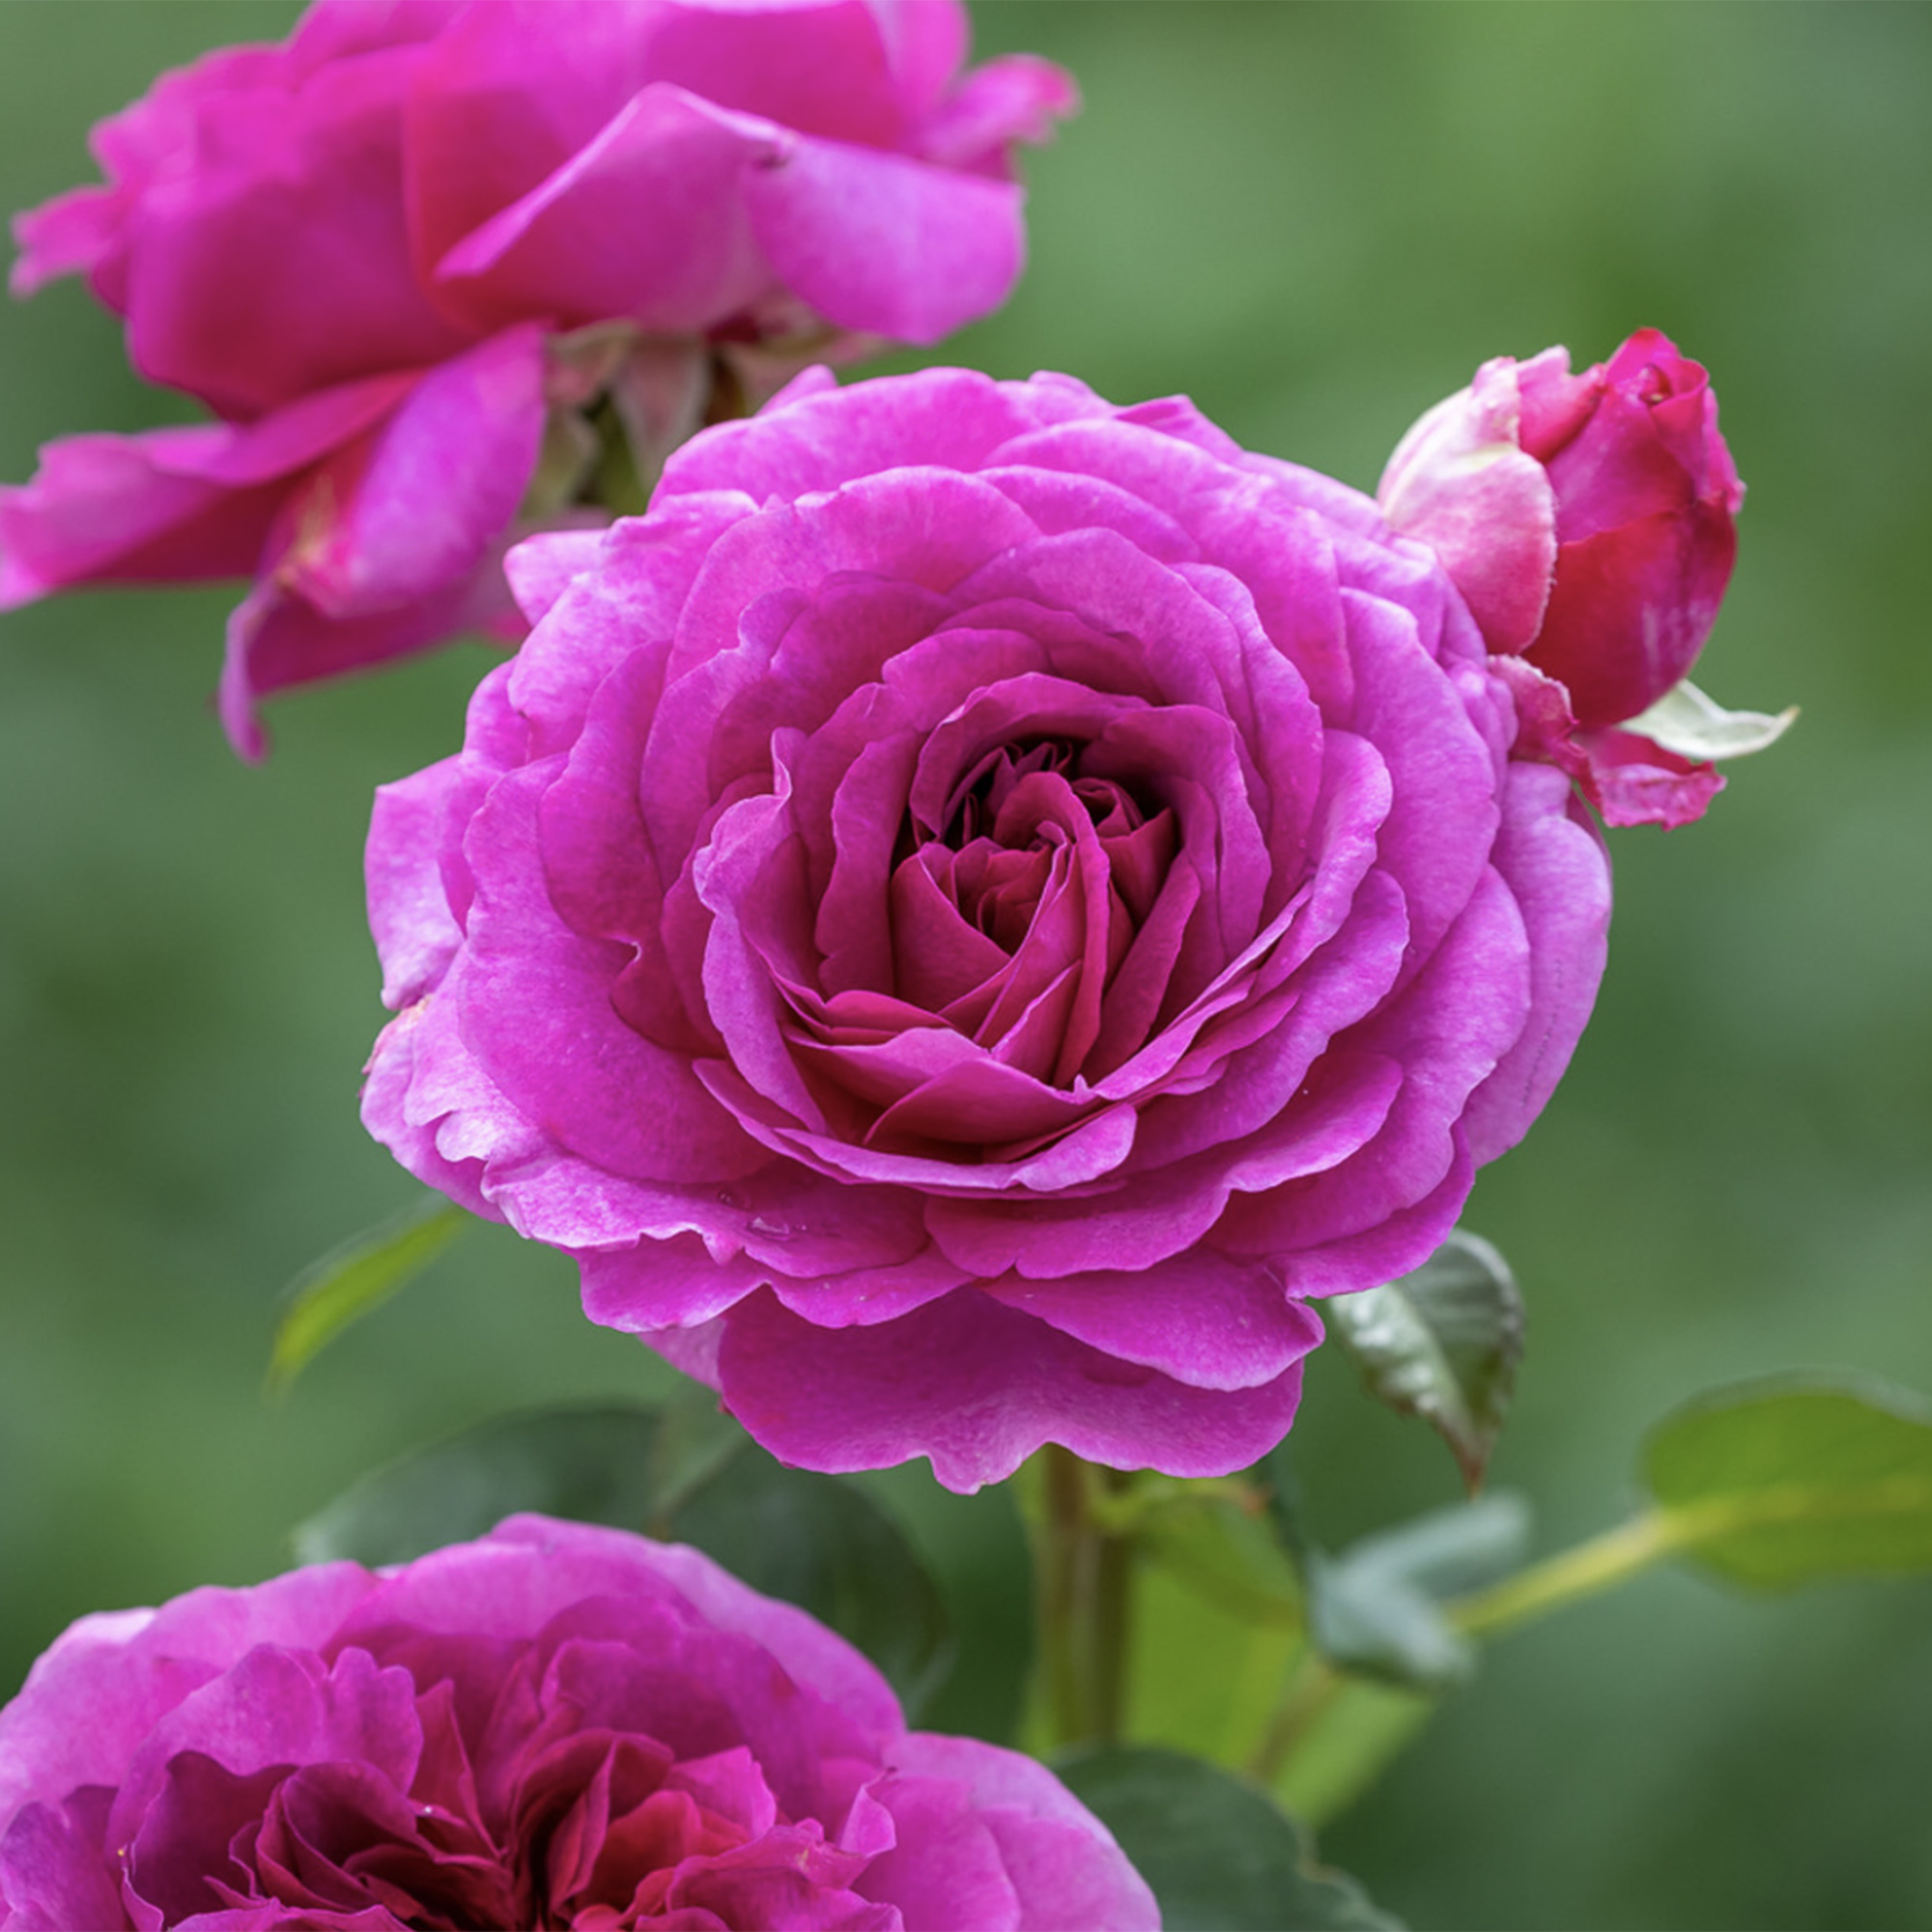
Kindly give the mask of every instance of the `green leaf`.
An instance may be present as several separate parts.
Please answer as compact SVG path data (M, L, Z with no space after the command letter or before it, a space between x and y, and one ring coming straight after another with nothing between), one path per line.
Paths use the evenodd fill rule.
M347 1557L372 1567L408 1561L447 1544L479 1538L506 1516L526 1511L643 1531L697 1547L754 1588L802 1606L853 1642L878 1665L913 1714L944 1676L951 1656L947 1620L939 1594L901 1530L867 1494L844 1480L781 1466L719 1410L711 1391L697 1390L658 1409L634 1405L548 1410L492 1420L368 1474L294 1532L297 1556L305 1563Z
M1712 760L1752 754L1774 745L1800 716L1796 705L1776 715L1726 709L1687 679L1666 692L1645 711L1625 722L1620 728L1650 739L1665 749L1691 759Z
M750 1445L700 1485L668 1516L668 1534L703 1549L752 1587L800 1605L850 1640L880 1667L915 1719L945 1675L952 1654L946 1614L934 1583L897 1525L859 1488L835 1477L789 1468Z
M1317 1645L1331 1663L1406 1688L1434 1693L1464 1679L1473 1667L1473 1647L1441 1612L1441 1600L1487 1581L1522 1561L1529 1541L1529 1512L1522 1498L1512 1494L1498 1494L1423 1516L1410 1523L1362 1539L1337 1559L1315 1555L1309 1562L1310 1621Z
M1932 1569L1932 1411L1918 1398L1878 1384L1810 1378L1775 1380L1713 1393L1664 1420L1646 1440L1642 1474L1665 1520L1660 1531L1670 1547L1732 1581L1759 1588L1783 1589L1825 1577Z
M1032 1553L1011 1483L991 1484L969 1495L943 1489L923 1461L862 1474L850 1480L883 1508L907 1537L941 1593L952 1647L952 1663L936 1690L921 1707L920 1720L923 1728L1011 1746L1018 1732L1034 1663L1034 1586Z
M1401 1413L1421 1415L1446 1439L1472 1492L1479 1487L1510 1401L1522 1350L1523 1305L1512 1274L1496 1248L1477 1236L1457 1229L1422 1267L1381 1287L1330 1297L1322 1306L1332 1331L1361 1371L1372 1393Z
M651 1535L665 1541L673 1535L671 1520L676 1510L740 1454L767 1457L753 1446L741 1426L724 1410L715 1392L701 1384L688 1383L656 1408L657 1425L648 1459L651 1516L645 1526Z
M1313 1866L1305 1834L1261 1789L1200 1759L1155 1747L1086 1749L1055 1759L1054 1770L1109 1829L1157 1896L1166 1932L1400 1932L1400 1922L1376 1909L1352 1879Z
M540 1411L492 1420L369 1473L294 1531L295 1553L303 1564L348 1557L371 1568L409 1561L441 1546L480 1537L507 1515L527 1511L641 1530L653 1515L652 1469L660 1424L657 1412L638 1406Z
M438 1195L427 1195L399 1213L347 1242L304 1270L286 1291L289 1305L279 1323L272 1345L267 1380L272 1393L283 1393L311 1358L344 1328L384 1302L423 1270L473 1218Z

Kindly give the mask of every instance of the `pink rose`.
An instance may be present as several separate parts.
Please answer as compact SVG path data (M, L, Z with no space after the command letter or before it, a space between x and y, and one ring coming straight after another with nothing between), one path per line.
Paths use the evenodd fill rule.
M246 1590L202 1588L160 1607L82 1618L43 1657L0 1720L0 1924L18 1929L340 1927L340 1932L399 1932L404 1925L755 1928L760 1932L1035 1932L1158 1926L1152 1896L1100 1824L1037 1761L972 1739L907 1732L898 1703L870 1662L802 1611L753 1592L693 1548L526 1515L482 1538L377 1575L346 1562L301 1570Z
M1492 651L1515 660L1507 669L1543 753L1572 772L1613 825L1657 820L1675 825L1699 816L1723 781L1666 741L1615 727L1637 718L1681 685L1715 621L1735 557L1734 519L1745 494L1721 433L1706 371L1655 329L1639 329L1607 361L1572 377L1567 350L1555 347L1521 364L1503 356L1483 364L1470 387L1428 412L1406 436L1386 469L1378 494L1390 526L1433 545L1469 604Z
M673 455L647 518L524 545L510 569L535 627L519 656L479 687L463 753L381 792L368 849L371 914L396 1018L371 1060L364 1120L412 1172L466 1205L578 1257L591 1319L633 1332L715 1387L753 1434L787 1463L843 1470L925 1455L953 1488L1000 1479L1048 1439L1100 1463L1203 1476L1247 1465L1287 1432L1318 1324L1306 1298L1379 1283L1424 1260L1453 1225L1476 1169L1520 1138L1558 1080L1595 998L1610 902L1604 852L1561 772L1510 757L1517 714L1464 605L1429 549L1392 537L1371 501L1315 473L1246 453L1179 398L1119 411L1065 376L1013 384L940 369L839 389L822 372Z
M501 582L500 550L525 528L594 520L647 483L667 449L744 393L753 401L806 361L859 353L886 338L928 343L1002 301L1022 261L1021 197L1009 156L1074 104L1071 81L1044 62L1009 56L958 77L967 29L957 0L318 0L284 45L229 48L171 74L93 136L106 185L73 191L18 219L17 293L74 270L126 321L129 353L142 375L198 396L225 420L205 428L56 442L31 485L0 493L0 608L78 583L254 576L230 629L221 712L238 748L259 753L254 697L481 630L514 639L522 624Z

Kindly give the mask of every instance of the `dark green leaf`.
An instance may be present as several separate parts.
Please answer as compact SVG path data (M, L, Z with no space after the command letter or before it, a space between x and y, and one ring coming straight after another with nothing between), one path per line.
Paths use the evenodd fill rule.
M1498 1494L1468 1504L1431 1513L1407 1524L1363 1539L1338 1558L1313 1557L1309 1564L1310 1619L1317 1645L1330 1661L1353 1671L1419 1690L1436 1691L1466 1677L1474 1662L1471 1645L1441 1613L1440 1600L1478 1585L1521 1562L1530 1537L1528 1508L1518 1495Z
M1422 1267L1381 1287L1331 1297L1322 1304L1331 1331L1360 1369L1372 1393L1401 1413L1421 1415L1446 1439L1472 1492L1480 1483L1507 1409L1522 1351L1524 1309L1511 1272L1495 1247L1472 1234L1457 1229Z
M919 1715L923 1728L1010 1745L1018 1734L1034 1665L1034 1585L1031 1548L1011 1483L991 1484L969 1495L940 1488L926 1463L919 1461L855 1477L856 1484L881 1504L912 1543L940 1591L954 1650L952 1667Z
M1079 1798L1106 1824L1157 1897L1166 1932L1398 1932L1400 1922L1376 1909L1352 1879L1312 1866L1304 1833L1262 1790L1204 1761L1163 1748L1137 1747L1090 1749L1057 1759L1054 1768Z
M278 1393L286 1389L311 1358L344 1328L384 1302L423 1270L473 1218L437 1195L426 1195L403 1211L350 1240L301 1272L285 1294L289 1304L275 1332L268 1374L270 1388Z
M442 1545L478 1538L507 1515L527 1511L641 1530L654 1513L651 1476L658 1431L658 1414L641 1406L553 1410L497 1419L417 1451L367 1475L294 1532L296 1554L304 1564L347 1557L371 1567L408 1561Z
M1916 1396L1875 1385L1847 1381L1782 1379L1713 1393L1666 1419L1650 1435L1644 1451L1643 1475L1665 1519L1661 1532L1671 1547L1736 1582L1774 1590L1830 1577L1932 1569L1932 1411Z
M657 1427L650 1453L648 1474L651 1504L650 1534L662 1539L671 1536L670 1521L674 1513L731 1460L741 1454L769 1459L753 1445L740 1425L723 1409L715 1392L698 1383L689 1383L656 1408Z
M788 1468L753 1447L724 1464L668 1515L667 1534L696 1545L754 1588L800 1605L849 1639L879 1666L915 1718L944 1676L952 1656L945 1612L934 1585L897 1525L860 1489L838 1478Z
M1273 1532L1281 1546L1298 1565L1312 1545L1304 1520L1301 1491L1291 1447L1292 1438L1285 1438L1249 1472L1249 1479L1263 1494Z

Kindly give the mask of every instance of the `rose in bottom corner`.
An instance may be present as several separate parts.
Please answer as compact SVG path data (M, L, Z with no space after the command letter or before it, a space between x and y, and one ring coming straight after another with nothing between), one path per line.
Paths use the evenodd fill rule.
M1557 1081L1593 1005L1610 905L1603 845L1561 771L1515 757L1515 702L1434 550L1392 536L1372 501L1321 476L1243 451L1181 399L1119 410L1064 376L1010 383L937 369L847 387L804 378L756 418L706 432L671 458L648 515L598 537L544 537L511 557L534 634L475 696L464 753L380 793L368 852L372 920L397 1016L371 1060L364 1120L412 1172L467 1206L576 1256L591 1319L630 1331L716 1387L751 1433L788 1463L845 1470L926 1456L952 1488L1000 1479L1047 1440L1097 1462L1198 1477L1246 1466L1286 1434L1319 1326L1306 1298L1373 1285L1420 1264L1453 1226L1477 1167L1520 1139Z
M1037 1761L971 1739L908 1732L892 1691L865 1658L802 1611L753 1593L695 1549L528 1515L388 1573L335 1562L242 1589L199 1589L161 1607L83 1618L57 1641L0 1718L0 1923L15 1928L333 1927L367 1932L409 1926L764 1928L766 1932L1014 1932L1158 1926L1153 1897L1100 1824Z

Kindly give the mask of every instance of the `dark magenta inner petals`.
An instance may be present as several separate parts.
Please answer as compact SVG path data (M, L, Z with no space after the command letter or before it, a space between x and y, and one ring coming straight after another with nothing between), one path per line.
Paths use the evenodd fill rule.
M616 1932L721 1899L753 1901L724 1923L759 1922L767 1892L801 1910L863 1871L867 1858L829 1846L817 1819L794 1824L765 1772L794 1800L824 1804L796 1709L746 1725L732 1708L773 1665L740 1636L668 1627L658 1606L602 1611L593 1599L530 1643L444 1658L434 1639L406 1646L420 1669L453 1668L413 1701L419 1748L384 1764L340 1757L237 1772L205 1749L181 1749L168 1758L124 1862L131 1893L172 1923L206 1913L279 1910L298 1916L379 1912L423 1932L476 1926L590 1927ZM647 1714L681 1748L637 1726ZM612 1641L611 1627L631 1627L636 1644Z
M1081 775L1080 745L1049 738L1030 745L1003 745L986 753L956 788L945 835L947 843L960 848L987 835L1003 845L1026 845L1040 821L1058 819L1064 812L1063 792L1070 795L1099 831L1116 835L1133 830L1145 815L1127 789L1113 780ZM1059 789L1041 783L1044 780L1059 780Z
M953 1161L1000 1149L1044 1149L1118 1099L1092 1091L1148 1045L1254 937L1257 826L1252 765L1242 759L1229 720L1193 705L1159 705L1134 694L1080 689L1046 673L1024 671L982 686L835 796L848 816L863 801L885 891L885 929L871 942L816 922L818 947L833 946L840 966L827 975L768 953L792 1062L834 1131L869 1149ZM880 816L903 800L895 838L881 837ZM814 836L793 801L792 824L808 846ZM871 959L863 983L852 983L863 952Z

